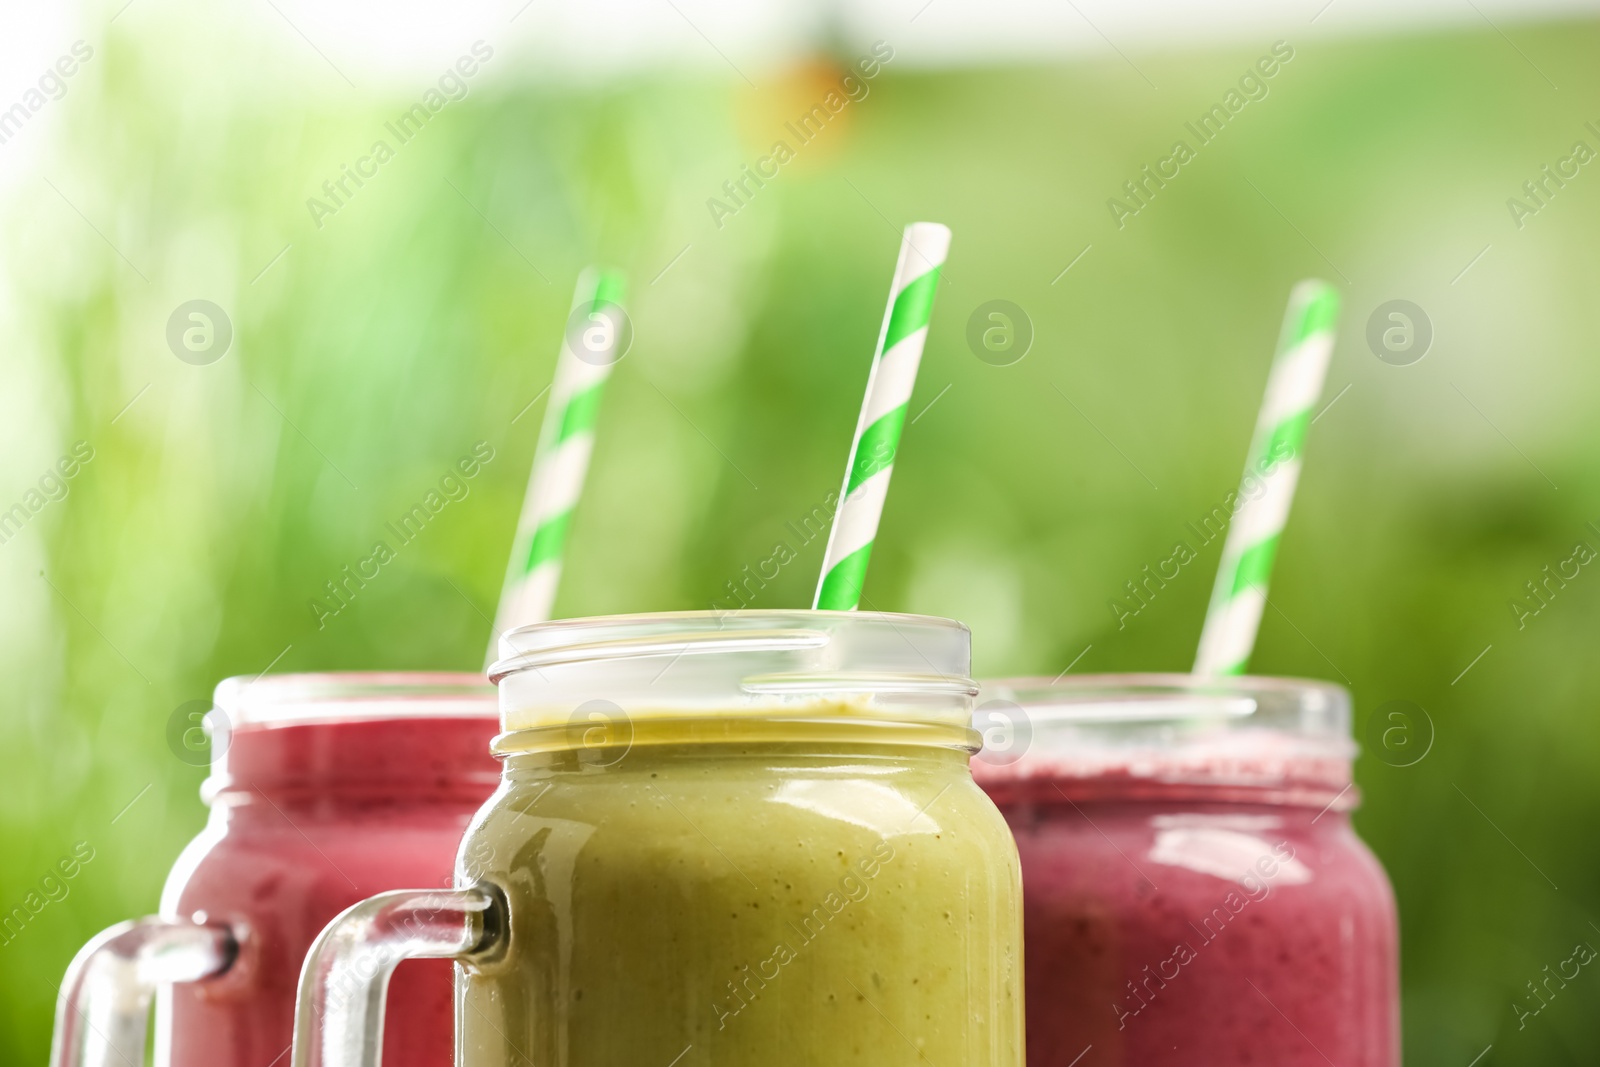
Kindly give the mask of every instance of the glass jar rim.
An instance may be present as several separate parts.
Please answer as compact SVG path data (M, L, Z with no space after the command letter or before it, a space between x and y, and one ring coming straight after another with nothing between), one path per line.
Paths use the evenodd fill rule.
M536 624L508 632L500 640L501 659L489 669L499 687L502 725L507 734L600 721L686 721L712 719L768 719L922 723L968 729L977 685L970 676L970 630L961 622L937 617L889 613L770 609L762 610L673 612L591 617Z
M1010 701L1026 708L1032 722L1128 724L1190 721L1196 719L1243 720L1271 709L1281 718L1288 711L1299 717L1294 725L1307 736L1349 738L1349 691L1336 683L1306 678L1244 675L1212 676L1166 672L1137 672L1045 677L1021 677L980 680L980 701Z
M463 672L431 671L343 671L234 676L221 681L214 690L213 705L233 730L243 726L274 726L310 723L384 720L414 718L492 718L496 712L496 690L482 675Z
M1308 679L1253 676L1212 677L1169 673L1134 673L984 680L974 725L984 733L986 745L973 762L975 776L984 782L1056 781L1121 790L1211 788L1246 791L1265 789L1315 795L1348 787L1356 747L1350 736L1350 693L1338 684Z

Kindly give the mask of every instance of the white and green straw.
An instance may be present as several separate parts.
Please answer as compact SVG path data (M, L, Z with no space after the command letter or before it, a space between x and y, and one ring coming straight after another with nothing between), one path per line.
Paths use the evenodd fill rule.
M1324 381L1333 345L1338 306L1337 291L1319 280L1300 282L1292 292L1247 459L1239 506L1224 542L1217 578L1203 628L1194 673L1204 675L1238 675L1245 671L1265 605L1267 586L1278 543L1288 517L1301 466L1302 449Z
M529 481L491 639L490 658L495 658L495 638L511 628L549 620L555 598L569 525L585 481L603 389L616 360L623 330L620 313L623 283L618 273L590 268L581 275L557 362ZM586 347L582 357L573 351L575 341ZM588 315L580 319L577 313L587 305Z
M852 446L838 509L831 531L814 606L826 610L856 610L860 605L862 587L923 350L941 268L947 256L951 233L944 225L923 222L910 224L905 230L887 308Z

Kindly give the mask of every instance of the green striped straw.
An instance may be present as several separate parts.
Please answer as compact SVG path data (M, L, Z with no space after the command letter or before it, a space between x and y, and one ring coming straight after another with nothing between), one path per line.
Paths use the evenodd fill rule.
M1319 280L1300 282L1292 292L1249 451L1237 507L1223 546L1219 570L1202 632L1194 673L1213 676L1243 674L1250 656L1266 600L1266 591L1276 550L1289 513L1301 466L1302 448L1323 383L1332 350L1338 307L1337 291Z
M905 230L890 295L840 496L841 501L832 527L814 607L826 610L857 610L864 579L892 473L894 459L922 355L940 270L947 256L951 235L947 226L924 222L911 224Z
M618 272L589 268L580 276L553 380L491 639L490 660L495 659L497 636L516 627L549 620L556 595L569 523L583 487L592 449L597 415L604 386L616 361L624 326L621 314L623 279ZM580 320L576 313L587 305L588 317ZM582 357L573 351L574 342L584 346Z

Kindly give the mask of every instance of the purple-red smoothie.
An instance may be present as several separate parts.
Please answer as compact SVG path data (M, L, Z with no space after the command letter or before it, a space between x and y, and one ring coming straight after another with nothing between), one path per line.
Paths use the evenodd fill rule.
M1016 837L1023 871L1028 1060L1031 1067L1213 1067L1253 1064L1293 1067L1393 1067L1399 1063L1397 931L1392 893L1381 866L1352 830L1347 697L1336 686L1237 678L1197 696L1193 678L1110 677L992 686L989 694L1023 708L1023 737L1006 752L987 751L974 762L974 774L1000 807Z
M493 691L482 679L459 675L264 677L249 696L256 708L235 721L230 744L214 765L204 793L212 808L208 826L180 856L163 892L162 915L171 918L203 916L232 923L245 932L240 959L221 977L171 988L157 1009L157 1043L171 1067L284 1067L291 1038L297 980L306 951L326 924L349 905L385 890L449 885L458 843L471 816L493 791L501 768L488 749L498 725ZM384 1060L385 1067L447 1067L453 1056L452 965L447 961L409 961L398 967L389 996ZM218 705L229 711L222 689Z

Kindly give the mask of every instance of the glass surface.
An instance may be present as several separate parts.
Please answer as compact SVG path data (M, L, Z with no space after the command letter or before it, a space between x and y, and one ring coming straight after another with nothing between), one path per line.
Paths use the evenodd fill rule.
M1130 791L1145 795L1186 795L1189 785L1210 785L1237 797L1299 792L1319 806L1350 783L1350 766L1357 750L1350 738L1349 694L1336 685L1307 680L1242 677L1216 679L1170 674L1130 675L1088 675L1054 679L1018 679L984 682L975 719L986 744L975 770L1009 789L1029 791L1026 782L1054 791L1059 786L1074 794Z
M507 731L496 744L507 755L504 781L462 842L457 883L492 882L509 900L510 930L504 951L463 971L458 1007L459 1067L510 1067L515 1063L713 1065L924 1064L1014 1067L1022 1062L1020 887L1014 848L999 813L971 780L967 631L957 623L904 616L799 611L616 618L531 628L507 637L508 658L497 667Z
M223 680L215 690L214 703L232 725L277 725L302 721L347 722L366 719L442 718L455 717L481 718L492 709L493 689L479 675L450 672L353 671L234 677Z
M1348 697L1335 685L1274 679L1197 680L1186 676L1104 676L986 683L977 721L993 716L996 745L973 760L975 776L997 801L1015 836L1024 873L1029 1067L1093 1067L1262 1064L1391 1067L1399 1062L1397 927L1392 892L1383 870L1349 825L1356 796L1349 779Z
M508 632L500 641L502 660L490 669L499 686L502 718L507 732L573 723L599 710L632 721L668 719L823 718L969 728L975 684L970 677L970 631L961 623L935 617L874 612L770 610L685 612L610 616L533 625Z
M240 959L226 974L206 982L174 986L157 1001L157 1062L172 1067L258 1067L287 1062L297 977L306 951L323 926L350 905L375 893L399 887L448 885L453 857L470 816L494 787L498 768L487 750L495 729L493 689L478 675L340 674L231 679L217 689L217 707L235 723L226 747L215 759L204 792L212 811L206 827L177 860L162 895L161 914L171 918L201 915L232 924L243 933ZM443 961L414 961L401 967L392 986L386 1064L392 1067L436 1067L449 1061L452 1040L450 964Z

